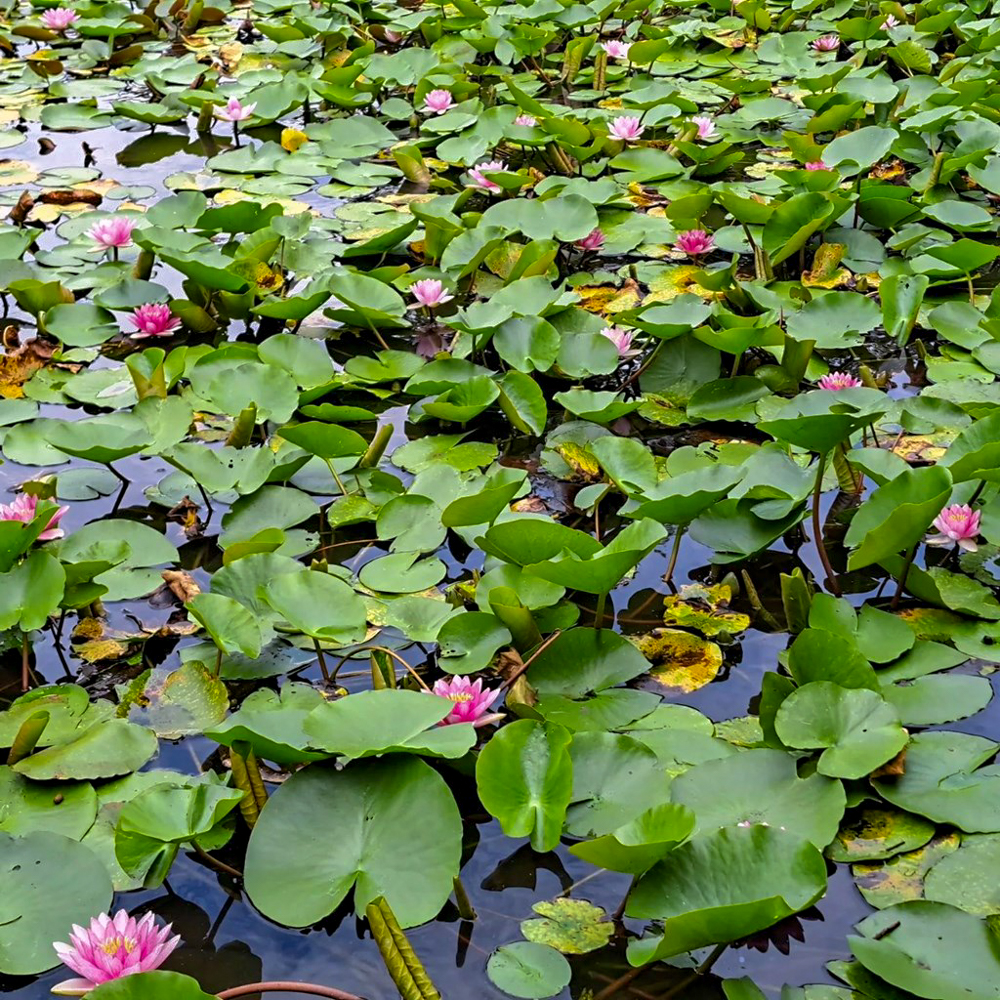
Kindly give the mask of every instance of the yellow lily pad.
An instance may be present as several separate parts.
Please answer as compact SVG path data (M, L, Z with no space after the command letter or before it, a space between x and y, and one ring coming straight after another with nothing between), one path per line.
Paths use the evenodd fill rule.
M720 299L722 294L705 289L697 283L697 275L702 269L692 265L681 265L666 269L649 282L649 292L644 300L644 305L656 302L668 302L685 293L697 295L706 300Z
M534 904L532 909L543 918L521 921L521 932L528 941L549 946L565 954L584 954L599 949L607 943L614 931L614 924L607 920L606 911L584 900L561 897L551 901L544 901Z
M590 482L595 482L600 479L601 472L600 465L594 455L587 451L578 444L571 442L567 442L557 446L555 450L573 471L573 478Z
M717 676L723 661L721 649L717 644L690 633L675 629L658 629L633 641L652 665L650 676L661 685L677 693L687 694L699 689L709 683Z
M934 823L922 817L891 808L869 807L861 810L849 821L843 823L835 839L826 850L827 856L836 862L865 862L885 859L904 852L917 850L930 841L937 829Z
M956 437L954 433L943 432L938 434L928 435L903 435L893 446L892 451L908 462L924 464L936 462L946 453L948 444Z
M866 900L873 906L880 909L899 903L923 898L924 878L928 871L943 858L957 850L961 841L960 835L954 831L936 836L923 846L915 850L898 855L881 864L858 863L852 866L852 872L858 888Z
M23 186L33 182L39 177L39 172L30 162L19 160L0 160L0 187Z
M581 286L575 290L581 295L581 304L583 308L592 313L605 314L611 314L636 308L640 301L640 294L638 288L634 282L630 281L620 288L611 285L589 286Z
M708 587L698 584L681 586L679 594L667 596L664 601L665 608L664 621L666 625L693 629L707 636L717 636L723 633L735 634L746 630L750 624L749 615L727 610L732 597L731 588L724 583Z

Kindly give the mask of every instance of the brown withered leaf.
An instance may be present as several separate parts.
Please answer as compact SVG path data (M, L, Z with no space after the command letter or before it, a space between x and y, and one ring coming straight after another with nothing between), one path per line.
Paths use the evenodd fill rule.
M166 516L167 520L181 525L187 538L196 538L201 536L203 532L203 525L198 515L199 506L189 498L185 496L183 500L169 510Z
M164 570L161 574L168 588L181 602L185 603L201 593L201 588L191 575L185 571L171 570Z
M0 397L9 398L22 398L24 394L23 386L37 370L43 367L45 363L52 355L52 349L37 340L32 340L14 350L0 356Z
M19 330L17 326L11 324L4 327L2 334L2 345L4 349L10 352L16 351L20 345L20 341Z
M889 777L897 777L902 776L905 772L905 764L907 752L905 745L902 750L892 759L871 773L870 778Z
M498 653L496 660L496 668L505 680L510 678L514 673L523 668L524 664L520 655L515 649L507 649Z
M102 202L103 198L101 194L95 191L80 188L78 189L62 189L42 192L39 196L38 201L47 204L66 206L81 203L96 206Z
M34 200L29 192L25 190L9 213L8 218L14 224L19 226L23 224L34 205Z
M544 501L539 497L535 495L530 495L521 499L517 500L511 505L511 509L516 512L531 513L546 513L548 509Z

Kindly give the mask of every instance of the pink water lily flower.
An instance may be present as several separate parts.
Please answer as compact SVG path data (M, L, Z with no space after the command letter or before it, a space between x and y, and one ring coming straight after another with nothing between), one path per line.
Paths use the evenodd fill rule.
M593 252L600 250L603 246L605 242L605 236L599 228L595 228L586 236L574 242L575 246L582 251Z
M978 547L974 539L979 535L981 515L979 510L974 510L967 504L955 504L944 508L934 520L933 525L941 533L927 538L928 545L957 545L965 551L976 552Z
M79 15L74 11L67 8L56 8L47 10L41 15L41 20L44 26L52 30L59 32L63 31L79 19Z
M501 694L501 689L484 689L481 678L471 683L468 677L456 676L449 679L440 679L434 683L432 694L451 700L455 706L439 725L448 725L466 722L470 722L477 728L501 720L504 716L500 713L487 714L489 709Z
M601 335L610 340L615 346L618 351L619 357L627 357L635 355L638 352L631 349L633 338L632 332L616 327L608 327L601 330Z
M716 128L715 124L711 118L707 116L694 116L691 121L697 126L697 138L704 139L710 138L716 135Z
M425 112L439 115L443 114L453 106L453 100L450 91L443 89L436 89L429 92L425 97L423 108Z
M629 51L631 47L631 43L618 40L613 40L601 44L601 47L610 58L627 59Z
M640 122L640 118L635 116L620 116L612 121L609 126L609 133L613 138L625 141L631 141L640 138L644 131L644 127Z
M99 220L90 230L88 234L100 247L117 249L131 245L133 231L138 225L137 221L123 215L117 215L111 218Z
M833 52L838 50L840 45L840 40L838 36L834 34L826 35L814 40L811 44L812 48L817 52Z
M409 289L412 294L419 304L431 308L442 305L452 300L453 296L447 293L441 281L436 279L423 279L412 284Z
M181 322L180 318L174 315L168 305L160 304L144 304L135 309L134 313L129 319L136 329L131 338L136 340L145 338L170 336L177 328Z
M714 237L703 230L697 229L679 233L674 248L692 257L710 252L714 247Z
M832 372L821 377L818 382L819 388L831 391L840 391L844 389L860 387L863 384L861 380L849 374L842 372Z
M170 937L171 925L157 929L154 914L148 913L138 922L123 909L113 916L102 914L92 920L88 929L74 924L69 944L55 943L53 947L64 964L83 978L66 980L51 989L54 994L71 996L82 996L104 983L137 973L155 971L180 943L180 936Z
M0 504L0 521L19 521L26 524L34 520L39 502L38 497L30 494L21 493L8 505ZM45 529L37 538L42 541L46 541L60 538L64 536L64 531L58 527L58 523L69 510L68 506L62 506L54 513Z
M881 24L880 27L881 30L888 30L899 25L901 23L893 14L889 14Z
M478 164L469 170L469 175L474 182L474 186L491 193L502 192L501 186L484 175L488 172L501 172L506 170L506 164L502 161L489 161Z
M526 127L534 127L537 125L537 121L534 116L527 114L521 114L516 117L514 121L515 124Z
M223 108L217 107L213 109L215 117L228 122L237 123L245 120L251 117L257 105L255 101L247 105L243 105L239 99L235 97L231 97Z
M830 170L831 168L826 165L823 161L820 160L816 161L812 161L805 164L805 169L808 171L817 171Z

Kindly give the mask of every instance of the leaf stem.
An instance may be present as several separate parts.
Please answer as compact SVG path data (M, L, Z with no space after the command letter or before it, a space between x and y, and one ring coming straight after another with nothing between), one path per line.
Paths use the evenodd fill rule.
M918 543L912 546L907 556L898 582L896 591L892 599L890 607L893 611L897 609L904 591L908 574L917 553Z
M22 631L22 676L21 680L22 686L22 692L27 692L30 687L30 650L29 637L27 631Z
M663 578L664 584L670 584L676 567L682 538L685 531L685 525L678 525L676 531L667 569Z
M314 648L317 655L317 660L325 682L330 683L331 679L325 657L318 639L314 635L313 640Z
M828 453L823 453L819 456L817 474L814 491L812 511L814 538L818 554L825 571L830 591L837 597L841 596L841 590L835 573L830 562L825 544L820 516L820 504L822 493L822 482Z

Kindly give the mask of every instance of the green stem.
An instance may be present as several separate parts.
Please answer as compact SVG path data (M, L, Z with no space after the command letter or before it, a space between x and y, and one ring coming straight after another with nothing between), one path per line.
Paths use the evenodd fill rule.
M604 619L606 599L607 599L607 593L603 593L598 596L593 628L598 629L602 628Z
M477 920L477 913L473 907L460 877L456 875L453 880L454 894L459 915L462 920L473 921Z
M320 644L317 638L313 637L314 648L317 655L317 659L325 682L330 683L331 679L325 657Z
M29 637L27 632L22 631L22 692L27 692L30 687L30 665L29 661L30 653Z
M898 606L905 588L906 582L910 568L913 562L919 545L915 544L911 548L907 555L897 586L897 588L890 605L891 609L895 610Z
M678 525L676 529L672 548L667 569L663 579L668 585L671 581L676 567L682 538L686 529L684 525Z
M837 578L829 559L823 535L820 513L820 505L822 493L822 482L828 454L824 453L819 456L813 499L812 517L814 536L817 551L826 574L830 591L836 596L841 596L841 592Z

